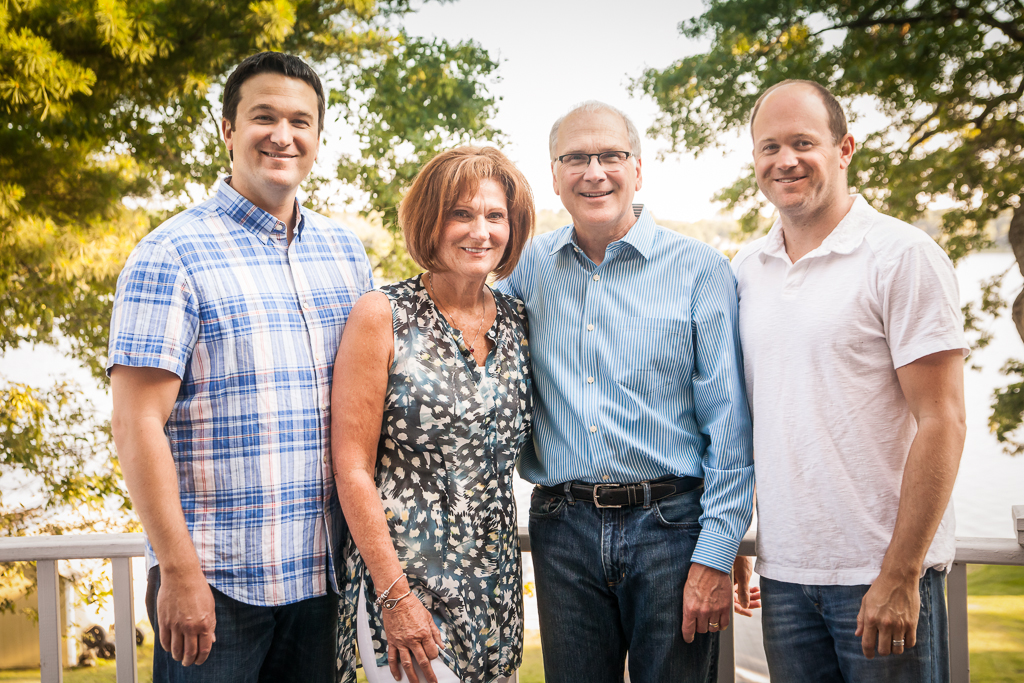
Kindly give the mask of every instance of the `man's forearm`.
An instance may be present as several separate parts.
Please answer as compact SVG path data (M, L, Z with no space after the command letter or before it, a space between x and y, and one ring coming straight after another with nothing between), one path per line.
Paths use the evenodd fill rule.
M921 420L918 432L911 446L902 480L900 501L892 539L883 560L882 573L918 578L922 564L946 509L954 485L965 438L965 429L961 421L953 419L947 420L933 417Z
M204 663L210 653L215 637L216 622L214 597L203 572L182 511L175 466L163 429L173 407L181 379L170 372L153 368L133 368L116 365L111 374L113 404L112 429L127 488L160 564L161 582L157 600L157 625L161 646L185 666Z

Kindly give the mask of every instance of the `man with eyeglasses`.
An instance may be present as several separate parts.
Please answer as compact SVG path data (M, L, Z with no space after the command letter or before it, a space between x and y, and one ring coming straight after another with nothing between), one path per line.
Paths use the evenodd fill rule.
M530 527L546 678L551 683L574 681L621 683L627 652L631 681L707 681L717 655L718 631L729 626L732 594L729 572L752 513L753 469L750 428L739 347L735 281L726 258L710 247L656 225L649 211L631 201L642 184L639 133L623 112L600 102L585 102L554 123L549 137L554 187L574 223L532 240L513 274L499 286L526 302L537 404L534 438L521 457L520 474L536 485L531 501Z

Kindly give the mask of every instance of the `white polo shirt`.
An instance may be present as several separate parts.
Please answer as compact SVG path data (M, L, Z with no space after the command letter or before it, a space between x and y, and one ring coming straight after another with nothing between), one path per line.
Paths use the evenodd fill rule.
M960 349L967 355L956 277L950 260L925 232L876 211L858 195L850 211L820 246L793 264L786 253L780 223L776 223L767 235L744 247L733 261L740 299L740 328L748 393L753 419L758 522L756 572L771 579L802 584L835 585L869 584L877 577L895 525L904 465L917 428L899 384L895 369L932 353ZM953 505L950 501L921 570L948 567L955 553Z

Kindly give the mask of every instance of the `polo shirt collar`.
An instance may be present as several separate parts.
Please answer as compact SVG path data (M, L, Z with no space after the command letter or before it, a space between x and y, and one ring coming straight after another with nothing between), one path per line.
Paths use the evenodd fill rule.
M860 246L873 223L876 212L860 194L853 194L854 201L849 211L817 248L805 255L801 260L811 257L817 257L829 254L849 254ZM777 220L768 233L765 245L761 253L762 262L768 255L788 260L788 256L786 252L781 220Z
M633 204L632 207L636 221L622 238L611 244L609 248L618 243L628 244L647 260L651 257L656 233L656 225L652 216L645 208L643 204ZM578 247L574 226L571 224L562 229L562 233L554 242L549 255L553 255L567 246Z
M232 220L255 235L263 242L268 243L287 234L287 228L285 224L273 215L258 207L231 187L229 183L231 176L227 176L220 179L214 198L218 206ZM294 238L298 239L304 225L305 217L301 207L296 200L296 208L299 217L294 230Z

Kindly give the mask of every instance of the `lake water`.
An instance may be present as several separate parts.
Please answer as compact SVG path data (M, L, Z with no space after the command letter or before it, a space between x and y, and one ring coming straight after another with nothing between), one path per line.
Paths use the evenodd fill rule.
M981 371L966 370L965 377L968 434L954 494L958 536L1014 537L1010 514L1011 505L1024 504L1024 456L1012 457L1005 454L986 426L993 389L1009 383L998 371L1008 357L1024 358L1024 346L1007 314L992 325L993 341L988 347L973 354L968 364L981 366ZM47 346L36 349L20 349L9 352L0 359L0 375L8 380L42 386L49 384L56 377L70 377L89 387L92 381L88 373ZM1014 261L1011 253L980 253L963 259L957 270L962 302L976 300L980 294L980 281L1006 270ZM737 655L740 679L756 683L766 680L759 624L756 620L738 618L737 623ZM518 479L516 486L520 525L526 525L528 518L530 485ZM1009 302L1020 289L1024 279L1015 269L1005 280L1003 295ZM101 413L110 414L110 399L106 392L91 389L88 393ZM536 604L527 598L527 628L537 628ZM145 585L136 586L137 614L143 616L141 601ZM525 581L532 581L532 564L527 554L525 562ZM141 564L136 564L136 576L144 579ZM7 503L17 502L8 495Z

